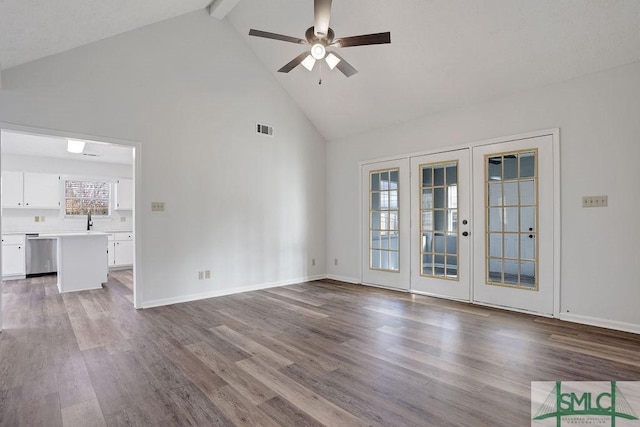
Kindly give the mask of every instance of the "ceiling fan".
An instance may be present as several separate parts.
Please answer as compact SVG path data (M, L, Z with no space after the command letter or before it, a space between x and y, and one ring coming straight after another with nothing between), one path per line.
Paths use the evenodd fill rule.
M330 51L327 49L380 44L387 44L391 42L390 32L377 33L339 38L335 38L334 32L329 26L332 0L314 0L314 25L305 31L305 39L298 38L259 30L251 29L248 35L299 44L311 44L310 50L302 53L277 71L286 74L301 64L311 72L317 60L324 60L332 71L336 67L348 78L358 71L334 51Z

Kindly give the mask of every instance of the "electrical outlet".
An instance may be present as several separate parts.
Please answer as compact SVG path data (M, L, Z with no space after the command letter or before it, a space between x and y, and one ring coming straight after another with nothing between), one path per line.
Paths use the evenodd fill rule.
M151 205L151 210L155 212L158 212L165 211L165 203L163 202L152 202Z
M40 222L45 222L45 216L40 216Z
M316 261L314 257L311 262L312 266L315 266L316 265Z
M582 196L582 208L593 207L608 207L608 196L604 195L599 196Z
M338 264L338 260L336 257L334 260L334 265L337 266Z
M199 271L198 274L198 279L201 280L203 279L204 273L203 271Z
M35 216L34 218L34 222L40 222L40 216Z
M211 277L211 272L210 270L206 270L205 273L205 279L210 279Z

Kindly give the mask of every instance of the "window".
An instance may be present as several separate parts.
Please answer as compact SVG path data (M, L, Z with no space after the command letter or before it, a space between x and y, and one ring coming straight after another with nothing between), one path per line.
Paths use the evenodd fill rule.
M89 214L99 216L108 216L110 213L110 183L103 181L75 180L65 180L65 216L85 215Z
M422 220L421 227L421 234L422 242L421 247L422 267L421 276L458 280L458 230L457 226L458 202L457 186L458 176L458 163L450 162L421 165L420 170L421 181L420 188L422 197L420 211Z
M390 169L388 170L370 172L370 235L369 239L370 269L399 272L399 266L399 169Z
M487 215L486 231L487 239L487 284L514 287L533 290L538 290L537 274L538 266L537 247L536 243L538 210L537 199L537 150L533 149L515 152L495 154L485 157L485 196Z

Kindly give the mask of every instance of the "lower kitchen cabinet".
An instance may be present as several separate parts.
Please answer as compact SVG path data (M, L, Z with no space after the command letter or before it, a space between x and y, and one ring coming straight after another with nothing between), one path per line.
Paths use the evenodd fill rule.
M23 276L26 274L25 261L25 235L2 235L2 277L13 276Z
M128 267L133 265L133 254L134 250L133 239L133 234L129 232L118 232L110 235L108 239L108 257L109 267Z

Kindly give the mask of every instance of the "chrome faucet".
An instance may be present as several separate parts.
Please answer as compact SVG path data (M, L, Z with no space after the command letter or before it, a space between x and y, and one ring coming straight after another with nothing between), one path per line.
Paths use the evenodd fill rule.
M90 231L93 224L91 217L91 213L89 212L88 211L87 224L87 231Z

